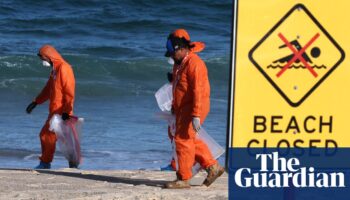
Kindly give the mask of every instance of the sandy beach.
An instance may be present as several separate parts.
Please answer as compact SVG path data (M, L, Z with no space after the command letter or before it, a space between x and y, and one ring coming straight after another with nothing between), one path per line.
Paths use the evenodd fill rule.
M129 170L91 171L70 169L50 170L11 169L10 169L0 169L0 200L19 199L37 200L42 199L85 199L91 200L104 199L112 199L117 200L121 199L154 200L161 200L210 199L217 200L228 199L228 177L226 173L209 187L200 185L206 176L206 172L201 172L194 177L191 181L192 189L176 190L163 189L162 186L166 182L174 180L176 176L174 172L151 171L143 170L133 171Z

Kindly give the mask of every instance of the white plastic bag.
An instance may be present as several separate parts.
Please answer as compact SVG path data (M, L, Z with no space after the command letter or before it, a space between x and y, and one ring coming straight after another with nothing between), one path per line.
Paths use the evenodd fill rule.
M175 136L176 127L175 120L175 115L173 115L169 112L165 111L157 113L156 112L156 116L157 116L161 119L166 120L168 123L169 128L170 126L170 133L173 135L171 136Z
M202 126L196 136L196 138L204 142L208 147L214 159L218 159L221 155L225 153L225 151L211 136L207 133L203 127ZM192 168L192 172L193 176L197 174L201 169L201 167L199 163L196 163Z
M211 152L213 157L216 159L218 159L221 155L225 153L225 151L211 136L207 133L203 127L201 127L197 135L196 134L196 138L203 141L207 145Z
M80 164L82 160L80 144L81 127L83 123L84 119L73 116L69 119L65 121L63 121L61 116L57 114L56 114L54 115L53 115L50 121L50 125L49 130L55 132L57 139L58 145L60 150L68 161L78 165Z
M172 89L172 84L168 83L167 83L161 87L155 94L155 97L159 107L162 111L171 111L172 102L173 98Z

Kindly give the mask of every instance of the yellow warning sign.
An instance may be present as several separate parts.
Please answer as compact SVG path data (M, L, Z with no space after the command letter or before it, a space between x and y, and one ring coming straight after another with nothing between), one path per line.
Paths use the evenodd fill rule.
M281 95L291 106L297 106L301 104L317 87L344 59L344 52L328 32L322 26L306 7L302 4L296 4L257 44L250 52L249 57L254 64Z
M347 10L350 6L350 1L342 0L334 2L330 5L329 1L287 0L282 1L266 0L236 0L234 3L232 64L230 110L229 147L350 147L350 92L349 88L350 82L350 62L346 50L350 45L348 26L345 20L350 18L350 14Z

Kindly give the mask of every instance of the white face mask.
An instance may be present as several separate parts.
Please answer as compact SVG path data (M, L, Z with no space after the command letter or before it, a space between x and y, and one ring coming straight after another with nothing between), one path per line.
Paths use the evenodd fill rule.
M168 60L167 60L170 65L174 65L174 63L175 63L173 58L169 57Z
M51 64L47 61L43 60L42 63L44 67L51 67Z

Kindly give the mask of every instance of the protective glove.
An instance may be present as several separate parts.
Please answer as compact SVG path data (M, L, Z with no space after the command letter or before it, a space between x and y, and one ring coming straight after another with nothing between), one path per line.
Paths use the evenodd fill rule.
M70 119L70 117L68 113L62 113L62 120L65 120L63 121Z
M29 115L32 111L37 105L37 103L33 101L34 102L32 102L27 106L26 111Z
M167 74L167 78L170 83L173 81L173 74L169 72Z
M194 130L198 133L201 127L200 122L200 118L198 117L193 117L192 119L192 123Z

